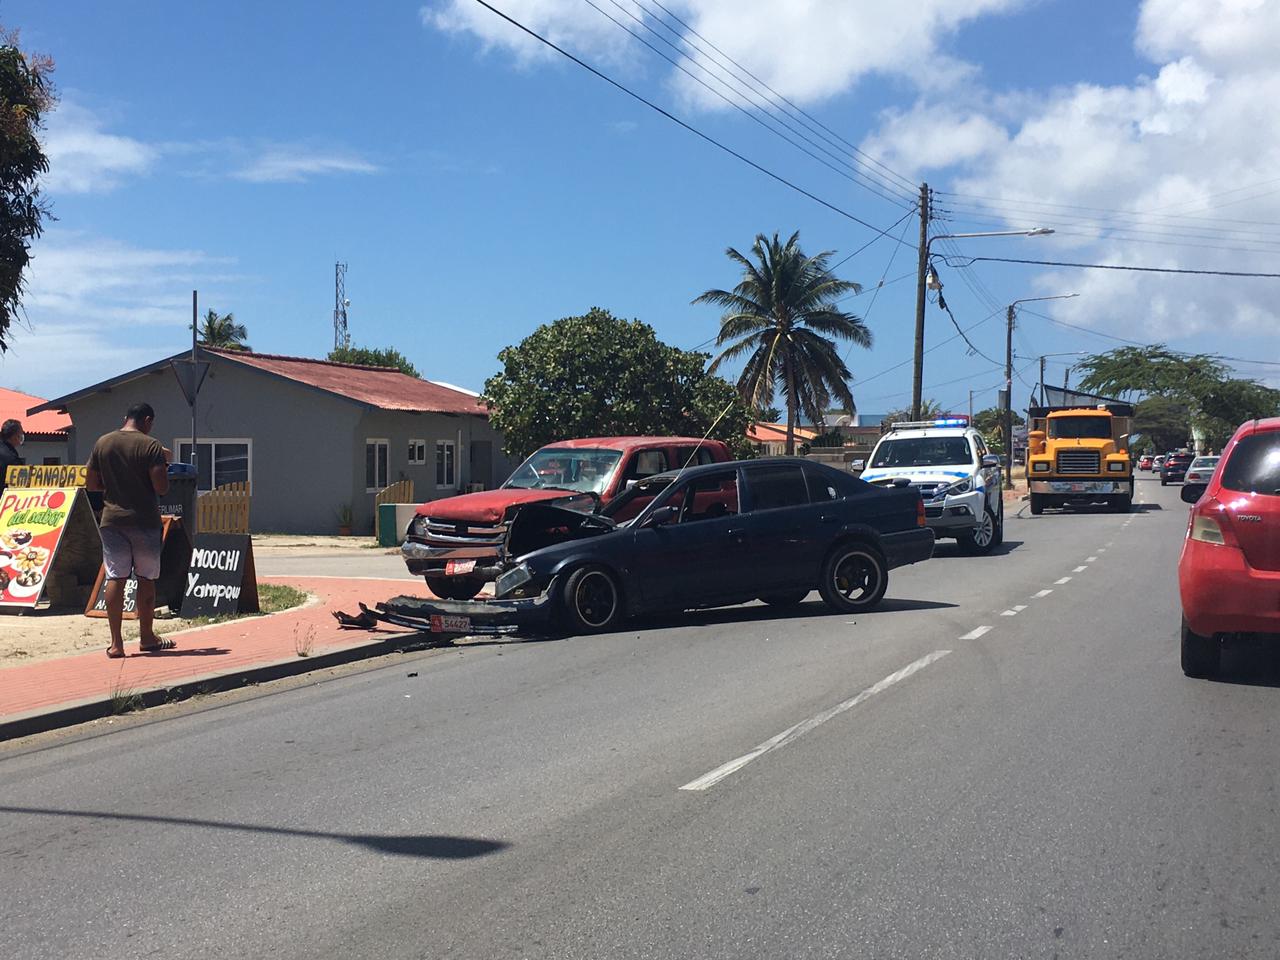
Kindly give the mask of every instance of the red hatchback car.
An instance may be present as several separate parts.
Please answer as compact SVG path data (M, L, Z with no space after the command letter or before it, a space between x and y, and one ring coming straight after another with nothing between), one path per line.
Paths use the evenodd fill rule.
M1229 635L1280 634L1280 417L1247 422L1236 431L1207 484L1196 483L1183 486L1182 500L1194 503L1179 564L1179 582L1182 608L1181 659L1184 674L1200 677L1215 675L1219 666L1222 640Z

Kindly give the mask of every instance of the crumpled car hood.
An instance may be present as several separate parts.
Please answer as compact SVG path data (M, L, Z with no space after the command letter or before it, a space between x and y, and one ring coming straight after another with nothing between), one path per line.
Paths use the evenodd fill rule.
M585 511L590 511L594 504L593 497L564 490L507 488L466 494L425 503L416 510L416 515L436 519L490 525L495 525L503 521L511 508L529 504L558 501L570 502L579 497Z

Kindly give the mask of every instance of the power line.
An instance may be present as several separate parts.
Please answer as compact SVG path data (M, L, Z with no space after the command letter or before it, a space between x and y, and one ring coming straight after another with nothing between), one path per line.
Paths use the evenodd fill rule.
M910 357L905 360L881 371L869 377L856 381L857 386L862 386L912 363L914 359ZM960 339L961 334L956 334L926 349L923 353L928 354L955 340ZM965 329L965 333L970 332L990 320L1001 311L995 311ZM914 270L911 275L915 275Z
M1174 274L1207 275L1249 278L1261 278L1280 279L1280 273L1252 272L1178 268L1167 268L1127 265L1051 261L1011 258L985 257L964 257L971 262L995 262L1064 267ZM949 262L951 258L943 257L949 266L960 266Z
M873 309L884 286L884 280L895 259L900 247L895 245L892 249L890 257L875 288L872 298L862 318L864 324L868 320ZM846 366L854 345L852 341L846 351L843 361ZM905 236L906 229L912 225L908 223L903 229L901 236ZM900 235L899 241L901 245L902 239Z
M872 239L833 265L830 269L834 270L864 251L882 238L878 236ZM918 205L913 204L912 209L908 210L899 221L896 222L887 229L891 231L910 216L915 213Z
M810 199L824 207L883 236L891 236L888 232L877 227L811 192L752 160L700 130L620 83L535 31L483 0L474 1L541 43L552 49L610 85L670 120L684 129L774 180Z

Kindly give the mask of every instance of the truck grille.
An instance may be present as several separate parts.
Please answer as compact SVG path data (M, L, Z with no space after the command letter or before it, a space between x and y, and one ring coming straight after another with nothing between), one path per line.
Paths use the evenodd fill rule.
M499 546L504 542L507 530L507 524L489 525L475 524L464 522L419 517L415 524L415 533L429 542L451 545L485 546Z
M1057 453L1057 473L1062 474L1097 474L1101 472L1100 459L1100 453L1095 450L1077 449L1079 450L1062 450Z

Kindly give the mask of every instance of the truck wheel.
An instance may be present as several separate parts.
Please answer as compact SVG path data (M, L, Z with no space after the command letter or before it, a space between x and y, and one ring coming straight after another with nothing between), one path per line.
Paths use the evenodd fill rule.
M449 577L428 575L424 577L429 590L439 598L444 600L465 601L472 600L482 589L485 581L479 578L465 577Z
M888 566L878 551L864 543L855 541L838 546L831 551L823 565L819 588L822 598L828 606L841 613L858 613L873 608L882 599L887 588Z
M1005 515L1003 499L1003 494L1002 492L998 509L996 527L996 538L994 544L996 547L1004 543L1004 533Z
M1214 677L1218 672L1220 666L1221 644L1215 636L1203 636L1192 632L1184 616L1181 623L1181 664L1184 674L1189 677L1204 678Z
M613 628L621 621L623 608L620 588L612 573L602 566L588 565L575 570L566 581L562 596L562 606L566 627L574 634L588 634L605 632Z
M759 598L762 602L772 606L784 607L791 607L799 605L809 594L809 589L797 589L790 592L766 595Z
M981 522L971 530L961 534L958 539L961 549L968 554L987 554L997 545L997 521L989 506L984 506L983 516Z
M1043 495L1034 493L1030 493L1030 514L1037 516L1043 514L1044 504Z
M1127 513L1131 511L1132 503L1132 497L1129 495L1122 495L1114 498L1111 502L1112 509L1116 512Z

